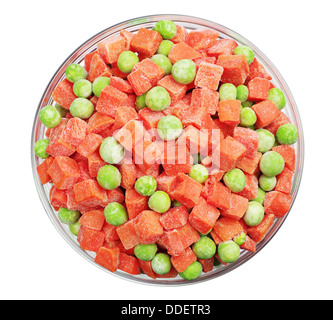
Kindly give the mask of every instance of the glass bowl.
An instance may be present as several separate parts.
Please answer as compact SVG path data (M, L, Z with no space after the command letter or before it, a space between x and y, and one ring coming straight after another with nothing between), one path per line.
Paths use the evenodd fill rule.
M225 266L221 265L215 268L209 273L204 273L197 279L191 282L183 280L180 276L172 279L160 279L154 280L143 274L134 276L121 271L112 273L102 267L94 262L95 253L85 251L81 249L75 237L71 234L66 225L61 224L57 217L57 214L50 204L48 197L51 186L50 184L42 185L39 179L36 168L40 164L42 160L37 158L34 153L34 145L36 141L45 137L46 128L39 120L38 115L39 111L46 105L54 104L51 94L59 82L65 78L64 74L67 66L72 63L82 63L85 55L95 50L98 43L108 37L113 35L117 35L123 29L134 32L138 31L141 28L151 28L160 20L168 19L183 26L189 30L201 28L211 29L219 32L221 38L226 38L233 39L242 45L250 46L254 51L257 59L265 68L267 72L271 75L273 84L284 91L288 105L283 110L287 115L293 124L296 125L299 131L299 140L294 146L296 153L296 168L291 195L292 195L292 206L299 190L302 175L304 159L304 145L302 125L299 113L294 99L285 81L273 64L258 48L245 38L233 31L217 23L195 17L169 14L171 15L158 15L142 17L120 23L105 30L92 37L71 54L58 69L47 86L43 94L35 114L32 133L31 144L31 159L34 179L39 196L46 213L55 227L62 236L71 246L75 250L87 260L106 272L121 278L141 283L156 285L165 285L169 286L176 285L187 285L209 280L222 276L242 265L262 250L269 242L279 230L287 218L288 214L281 219L277 219L271 229L262 242L257 245L257 251L253 253L242 250L240 257L237 262Z

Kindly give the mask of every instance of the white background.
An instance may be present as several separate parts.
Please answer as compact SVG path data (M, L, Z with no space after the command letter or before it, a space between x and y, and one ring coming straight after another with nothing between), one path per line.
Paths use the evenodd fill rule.
M177 0L157 1L113 1L73 1L7 1L2 4L0 24L1 36L0 64L1 98L1 119L0 232L0 299L210 299L333 299L332 252L333 226L332 189L333 178L332 174L333 64L332 34L333 30L331 0L303 1L233 0L181 1ZM134 284L109 275L89 263L73 250L58 233L44 212L35 188L30 165L30 137L34 114L44 89L58 67L70 53L89 38L104 29L127 19L158 13L186 14L215 21L234 30L250 40L266 54L284 76L298 104L305 132L306 155L303 179L296 203L286 222L273 240L253 259L238 269L218 279L197 285L178 288L163 288Z

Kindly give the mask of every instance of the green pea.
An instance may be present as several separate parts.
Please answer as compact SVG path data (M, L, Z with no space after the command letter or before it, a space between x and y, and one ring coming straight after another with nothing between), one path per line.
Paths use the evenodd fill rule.
M160 213L164 213L167 211L168 211L171 206L171 201L169 196L166 192L162 191L155 191L150 197L148 203L149 208L154 211Z
M246 235L243 231L242 233L234 238L233 241L240 246L244 244L246 241Z
M291 145L297 142L298 138L298 130L296 126L290 123L286 124L285 124L279 127L276 133L276 137L279 144L286 145Z
M264 175L261 175L259 179L259 184L262 190L268 192L268 191L272 191L275 187L277 182L277 178L275 176L273 177L268 177Z
M76 98L72 103L70 107L70 113L75 117L83 119L87 119L93 114L94 110L94 106L90 100L83 98Z
M183 131L183 125L181 121L177 117L172 115L167 115L169 116L162 117L159 121L157 127L157 131L159 135L163 140L168 141L175 140L180 136Z
M253 201L255 201L261 204L262 206L264 203L266 192L264 191L259 187L258 189L258 193L257 198L253 199Z
M262 153L264 153L272 149L275 141L275 136L269 131L265 129L259 129L255 131L258 133L259 137L258 151Z
M238 259L240 255L240 248L238 244L237 244L233 241L227 241L219 244L218 249L218 255L222 262L227 263L232 263L238 260Z
M271 101L276 105L279 110L282 110L286 105L286 100L284 94L281 89L277 88L273 88L269 90L268 97L267 99Z
M167 57L169 55L170 51L174 44L172 41L168 40L163 40L160 45L157 51L157 54L161 54L166 56Z
M124 72L125 73L130 73L133 69L136 64L139 63L139 58L134 52L130 51L123 51L119 56L117 61L117 65L120 71Z
M236 193L239 192L243 191L246 185L246 179L245 175L242 170L238 169L232 169L232 170L228 172L224 175L223 180L225 184L231 191Z
M65 75L67 80L74 83L79 80L83 79L87 79L86 78L88 74L84 67L83 67L78 64L71 64L66 68Z
M110 78L108 77L97 77L94 81L92 86L93 92L95 96L100 97L101 93L102 90L106 87L110 85Z
M196 164L194 165L193 165L189 174L190 177L200 183L204 183L207 179L209 175L209 173L206 167L200 164Z
M246 107L241 109L240 118L240 125L244 127L250 127L254 125L257 121L257 117L255 113L252 108Z
M175 63L172 68L172 75L175 81L182 84L189 84L193 82L196 76L197 69L195 64L192 60L186 59L182 60L180 60Z
M138 111L145 108L146 107L147 107L145 100L146 99L147 91L145 94L138 96L137 95L136 102L136 108Z
M184 280L188 281L192 281L198 278L202 273L203 269L201 263L198 261L196 261L190 265L184 272L179 273L179 277L180 275Z
M237 90L236 86L230 83L225 83L220 86L219 91L220 100L235 100L237 97Z
M177 32L177 28L174 22L169 20L162 20L156 23L156 31L159 32L162 37L167 40L170 39L174 38Z
M192 248L193 252L194 252L198 259L209 259L213 257L215 255L216 251L216 245L214 241L208 237L207 236L203 236L195 243L194 244Z
M249 226L251 226L251 227L259 225L262 221L264 217L264 207L258 202L254 201L250 201L248 205L248 208L243 218L245 223Z
M248 88L244 85L239 85L237 88L237 100L240 100L242 102L246 102L248 98L249 94L249 92Z
M166 89L160 86L156 86L149 91L146 96L145 102L148 108L154 111L162 111L168 107L169 107L171 103L171 99L169 94Z
M241 105L243 108L248 108L246 107L251 108L254 104L254 102L252 101L244 101L246 102L242 102Z
M134 253L137 258L143 261L150 261L155 257L157 250L158 249L156 244L138 244L134 249Z
M164 55L160 54L156 54L150 59L154 62L164 70L165 74L166 75L170 75L171 73L172 68L172 64L170 60Z
M124 155L124 149L120 143L113 137L106 137L102 142L99 149L99 153L102 159L106 162L110 164L118 164L123 159Z
M269 177L271 177L275 176L279 174L283 171L285 164L284 158L278 153L274 151L270 151L265 153L262 157L260 161L260 169L263 174Z
M157 182L155 178L151 176L142 176L136 181L135 186L136 191L143 196L151 196L156 190L157 186Z
M49 155L46 151L47 148L49 144L49 140L47 139L41 139L37 141L34 146L34 151L37 157L41 158L42 159L46 159Z
M254 52L250 47L243 45L237 47L234 52L235 55L245 55L247 60L248 64L251 64L254 60L255 56Z
M69 225L76 223L79 219L81 215L79 211L70 210L66 208L59 208L58 215L59 220L63 223Z
M48 105L41 109L39 113L39 118L42 123L48 128L52 128L56 127L60 124L61 120L61 116L57 109L53 106L52 105Z
M104 215L107 223L108 223L114 226L120 226L127 222L128 221L128 217L126 209L120 204L116 202L112 202L107 205L104 210Z
M172 203L172 207L178 207L182 206L182 204L176 200L173 200Z
M153 259L151 261L151 265L154 272L160 275L163 275L168 273L171 269L171 261L169 255L168 255L164 253L157 253Z
M114 166L110 165L105 165L99 169L97 176L97 180L101 187L107 190L111 190L115 189L120 186L121 182L121 174L119 170Z
M89 81L85 79L81 79L81 80L76 81L73 86L73 91L76 96L82 98L88 98L92 93L92 83Z
M81 224L77 221L76 223L69 225L69 230L74 236L78 236L79 231L81 226Z
M55 107L61 116L62 117L66 117L66 116L68 112L68 110L62 107L60 104L56 103L55 102Z

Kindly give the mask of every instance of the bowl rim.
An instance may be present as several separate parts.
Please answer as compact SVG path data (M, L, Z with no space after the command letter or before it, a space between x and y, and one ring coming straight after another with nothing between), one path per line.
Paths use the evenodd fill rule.
M136 283L153 286L168 287L173 287L192 285L212 280L222 276L238 268L256 256L272 239L277 234L289 215L293 207L298 194L303 175L305 158L304 131L298 108L294 98L286 81L269 58L249 40L231 29L211 20L190 15L174 14L154 14L125 20L106 28L92 36L76 48L63 62L54 73L44 90L35 113L31 137L31 163L33 176L39 197L46 213L54 226L61 235L70 246L93 265L110 274L119 278ZM41 183L36 168L36 157L34 151L34 147L36 135L36 131L41 124L38 117L40 109L44 104L46 94L48 89L54 81L59 72L79 50L94 39L100 36L108 31L124 25L138 26L144 23L152 23L163 19L177 20L179 22L198 24L209 24L213 27L202 27L207 29L217 27L224 31L216 30L221 34L228 33L228 36L238 40L237 42L247 43L254 51L256 55L260 57L260 62L264 62L265 69L268 67L274 74L286 95L290 103L290 107L296 117L295 120L299 133L298 148L301 152L296 159L296 164L298 169L297 184L293 183L295 187L289 212L282 218L278 219L279 223L278 227L272 232L272 227L263 241L258 244L257 251L253 253L247 253L247 256L233 264L230 264L219 271L204 277L200 277L193 281L184 281L186 280L174 281L173 279L164 281L160 278L154 280L147 277L147 280L123 273L113 273L94 262L88 254L77 245L74 245L73 241L68 235L51 216L49 210L53 210L50 205L48 198L43 197L45 193L44 187Z

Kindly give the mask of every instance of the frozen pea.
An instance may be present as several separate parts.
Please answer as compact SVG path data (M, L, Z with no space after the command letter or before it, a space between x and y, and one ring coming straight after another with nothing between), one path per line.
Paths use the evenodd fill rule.
M105 165L99 169L97 176L97 180L100 186L105 189L107 190L111 190L115 189L120 186L121 182L121 174L119 170L115 166L111 165Z
M119 56L117 61L117 65L120 71L124 72L125 73L130 73L133 69L136 64L139 63L139 58L134 52L130 51L123 51Z
M250 201L248 205L248 208L243 218L245 223L249 226L251 226L251 227L259 225L262 221L264 217L264 207L258 202L254 201Z
M55 102L55 107L59 113L61 117L66 117L66 115L68 112L68 110L62 107L60 104L56 103Z
M157 182L155 178L151 176L142 176L136 181L135 186L136 191L143 196L151 196L156 190L157 186Z
M102 159L106 162L110 164L118 164L123 159L124 155L124 149L120 143L113 137L106 137L102 142L99 149L99 153Z
M237 90L236 86L230 83L225 83L220 86L219 91L220 100L235 100L237 97Z
M173 66L172 69L172 75L175 81L182 84L189 84L193 82L196 76L197 69L195 64L192 60L186 59L185 59L177 61Z
M177 32L177 28L174 22L170 20L162 20L156 23L156 31L159 32L163 39L168 40L174 38Z
M138 244L134 249L134 253L137 258L143 261L150 261L155 257L157 250L158 249L156 244Z
M253 61L255 57L254 51L249 47L245 45L241 45L236 48L234 52L235 55L245 55L247 60L248 64L251 64Z
M95 96L100 97L101 93L102 90L106 87L110 85L110 78L108 77L97 77L93 82L92 86L93 92Z
M83 119L87 119L93 114L94 110L94 106L92 103L92 102L85 98L76 98L72 103L70 107L70 113L75 117Z
M49 155L46 151L47 148L49 144L49 140L47 139L41 139L37 141L34 146L34 151L37 157L41 158L42 159L46 159Z
M269 90L268 97L267 99L271 101L276 105L279 110L282 110L286 105L286 100L284 94L281 89L277 88L273 88Z
M168 141L175 140L180 136L183 131L183 125L181 121L177 117L172 115L167 115L169 116L162 117L159 121L157 126L157 130L159 135L163 140Z
M233 241L227 241L219 244L218 249L218 255L222 262L227 263L232 263L238 260L238 259L240 255L240 248L238 244Z
M275 187L277 182L277 178L275 176L273 177L268 177L264 175L261 175L259 179L259 184L262 190L268 192L268 191L272 191Z
M182 204L176 200L173 200L172 203L172 207L178 207L182 206Z
M86 79L88 73L87 72L84 67L83 67L78 64L71 64L66 68L65 75L67 80L74 83L79 80L84 79Z
M63 223L69 225L76 223L79 219L81 215L79 211L71 210L70 210L66 208L59 208L58 215L59 220Z
M136 108L138 111L145 108L146 107L147 107L145 100L146 98L147 93L144 94L139 96L137 96L136 101Z
M269 131L265 129L259 129L255 131L258 133L259 137L258 151L262 153L264 153L272 149L275 141L275 136Z
M80 98L88 98L92 93L92 83L89 81L85 79L81 79L81 80L76 81L73 86L73 91L76 96Z
M192 281L198 278L202 273L203 269L201 263L198 261L196 261L190 265L184 272L179 273L179 276L183 278L184 280L188 281Z
M225 184L231 191L236 193L239 192L243 191L246 185L246 179L245 175L242 170L238 169L232 169L232 170L228 172L224 175L223 180Z
M234 242L240 246L244 244L246 241L246 234L243 232L237 236L233 239Z
M52 105L48 105L46 106L40 110L39 114L39 118L42 123L48 128L52 128L56 127L60 124L61 120L61 116L57 109L53 106Z
M107 223L108 223L114 226L118 226L122 225L127 222L128 218L127 212L125 208L119 203L115 202L112 202L107 205L104 210L104 215Z
M279 174L283 171L285 164L284 158L278 153L274 151L267 151L262 157L260 161L260 169L263 174L269 177L271 177L275 176Z
M251 108L254 104L254 102L252 101L244 101L246 102L242 102L241 105L243 108L247 108L245 107Z
M258 194L256 198L252 200L255 201L261 204L262 206L264 203L266 192L264 191L259 187L258 190Z
M168 211L171 206L171 201L169 196L166 192L162 191L155 191L150 197L148 203L149 208L154 211L160 213L164 213L167 211Z
M153 111L162 111L168 107L169 107L171 103L171 99L169 94L166 89L160 86L157 86L153 88L147 93L145 100L147 107Z
M298 138L298 130L296 126L290 123L286 124L285 124L279 127L276 133L276 137L279 144L286 145L291 145L297 142Z
M68 226L69 227L69 231L75 236L79 236L78 235L81 225L78 220L77 222Z
M195 243L194 244L192 247L193 252L194 252L198 259L209 259L213 257L215 255L216 251L216 245L214 241L208 237L207 236L203 236Z
M239 101L243 102L247 101L249 95L249 91L248 88L244 85L239 85L237 88L237 100L241 100Z
M194 165L193 165L189 174L190 177L200 183L204 183L207 179L209 175L209 173L206 167L201 164L196 164Z
M153 259L151 261L151 265L154 272L160 275L163 275L168 273L171 269L171 261L169 255L164 253L157 253Z
M160 45L157 51L157 54L161 54L167 57L169 55L170 51L174 44L172 41L168 40L163 40Z
M166 75L170 75L171 73L172 68L172 64L170 60L165 55L161 54L156 54L151 58L152 60L153 61L164 70L165 74Z
M254 125L257 121L257 117L255 113L252 108L246 107L244 108L242 108L240 114L240 125L244 127L250 127Z

